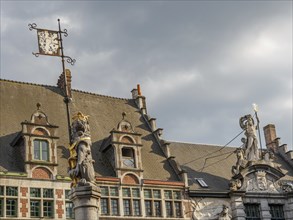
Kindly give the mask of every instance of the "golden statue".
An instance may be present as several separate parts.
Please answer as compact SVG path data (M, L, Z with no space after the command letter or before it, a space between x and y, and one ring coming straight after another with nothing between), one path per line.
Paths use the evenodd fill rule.
M72 184L71 187L75 187L78 185L94 184L95 180L95 174L93 165L94 161L92 158L91 149L91 145L92 145L90 136L90 132L88 120L89 116L84 115L80 112L79 112L73 116L71 128L72 128L72 143L69 148L70 156L68 160L69 166L69 174L72 180Z

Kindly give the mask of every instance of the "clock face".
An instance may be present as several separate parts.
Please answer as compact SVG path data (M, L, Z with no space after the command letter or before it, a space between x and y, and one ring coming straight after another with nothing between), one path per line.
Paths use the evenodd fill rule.
M58 32L45 30L38 30L39 49L40 54L50 55L57 56L59 55L59 49L60 49L58 37Z
M134 167L134 160L132 159L124 159L123 162L124 166L129 167Z

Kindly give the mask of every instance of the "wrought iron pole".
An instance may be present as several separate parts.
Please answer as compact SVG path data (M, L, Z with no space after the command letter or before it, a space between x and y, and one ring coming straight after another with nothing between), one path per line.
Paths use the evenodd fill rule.
M259 123L260 123L257 113L257 111L255 111L255 113L257 121L257 125L259 137L260 146L261 152L261 159L263 159L263 153L262 146L261 137Z
M62 65L62 69L63 69L65 93L64 101L66 105L67 120L68 126L69 143L71 144L71 130L70 113L69 104L70 100L68 92L67 79L65 68L65 64L63 48L62 35L62 33L60 23L60 19L58 19L59 34L60 46L61 51Z

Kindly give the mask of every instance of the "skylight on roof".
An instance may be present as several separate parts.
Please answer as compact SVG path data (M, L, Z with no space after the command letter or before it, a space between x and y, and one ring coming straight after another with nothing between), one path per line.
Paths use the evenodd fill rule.
M198 182L201 187L205 188L209 187L205 181L204 182L203 178L196 178L194 179Z

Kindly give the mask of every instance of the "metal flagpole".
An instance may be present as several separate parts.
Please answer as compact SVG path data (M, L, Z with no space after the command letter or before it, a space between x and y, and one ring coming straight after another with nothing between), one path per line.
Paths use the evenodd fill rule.
M61 30L60 19L58 19L58 31L52 30L43 29L39 29L35 23L29 24L29 30L32 31L33 29L37 30L38 40L39 52L37 53L33 53L37 58L39 55L43 55L56 56L61 57L62 65L62 74L64 78L64 88L65 92L64 97L64 101L66 106L67 122L68 130L69 142L71 145L71 132L70 111L69 107L70 99L68 89L66 72L65 65L65 59L66 57L66 61L72 65L74 65L75 61L76 60L64 55L62 35L63 33L66 38L68 36L67 31L65 28L63 31Z
M257 112L258 112L258 108L257 103L256 105L254 102L253 107L257 121L257 126L259 137L260 146L261 152L261 160L263 157L263 153L262 146L261 137L259 123L260 125L260 120L259 120Z
M60 19L58 19L59 35L60 47L61 53L62 67L64 78L64 84L65 94L64 101L66 105L67 120L68 126L69 142L71 145L71 130L70 113L69 105L70 99L68 93L67 78L65 68L64 56L63 45L62 34L61 30Z

